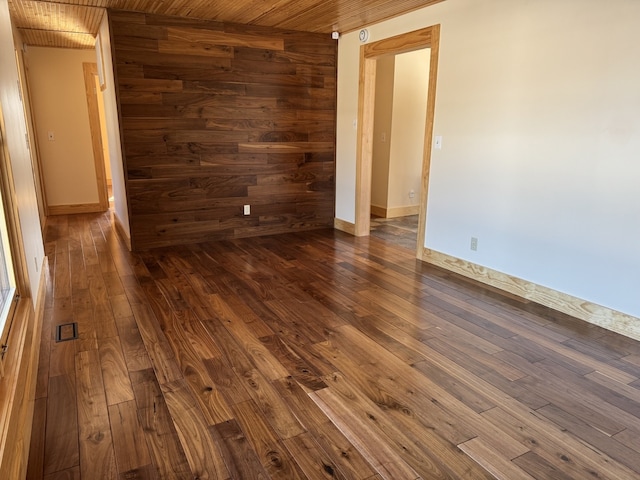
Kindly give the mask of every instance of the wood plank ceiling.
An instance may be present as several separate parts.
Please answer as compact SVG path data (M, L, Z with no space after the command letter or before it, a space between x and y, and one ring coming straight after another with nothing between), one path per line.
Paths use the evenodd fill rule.
M10 14L26 45L68 48L93 48L101 19L105 8L177 16L280 28L328 34L333 31L347 32L439 2L444 0L247 0L221 1L199 0L67 0L55 1L9 0Z

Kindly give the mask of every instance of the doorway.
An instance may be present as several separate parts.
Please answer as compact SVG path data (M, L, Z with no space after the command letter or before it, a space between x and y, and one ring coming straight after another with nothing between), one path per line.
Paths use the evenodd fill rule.
M365 45L361 47L360 80L358 111L358 137L356 171L356 201L355 232L356 236L365 236L370 234L372 162L373 153L375 89L378 60L387 56L400 54L428 48L430 52L430 64L424 142L422 154L422 170L420 182L417 243L416 255L419 260L423 258L426 221L426 207L433 132L435 96L438 60L440 25L430 27Z
M415 192L420 192L427 104L430 49L425 48L399 54L382 56L377 61L372 162L371 213L370 234L387 240L411 250L416 250L419 207L419 195Z
M104 142L105 134L104 115L100 115L104 108L100 104L102 101L99 88L97 63L83 63L83 68L85 87L89 117L89 122L96 177L96 183L98 194L98 200L100 211L106 211L109 207L109 195L108 195L106 158L105 153Z

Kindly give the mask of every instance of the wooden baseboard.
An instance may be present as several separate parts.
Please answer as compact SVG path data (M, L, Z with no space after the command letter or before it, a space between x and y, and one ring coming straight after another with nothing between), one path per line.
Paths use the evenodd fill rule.
M98 213L106 211L98 202L94 204L85 204L63 205L58 205L48 206L47 210L49 215L63 215L85 213Z
M387 209L388 208L374 205L371 205L370 209L370 213L373 215L378 216L376 217L386 218L387 213Z
M398 207L383 207L371 205L371 213L379 217L386 218L395 218L419 214L419 206L417 205Z
M40 285L36 301L35 310L31 298L21 298L18 303L8 343L10 347L5 360L5 375L0 381L0 478L7 479L25 478L29 451L35 401L35 393L37 376L47 280L48 261L45 257L41 271Z
M336 229L355 236L355 224L336 218L334 218L334 228Z
M454 257L432 250L424 248L422 257L423 261L440 267L531 301L545 306L634 339L640 340L640 319L632 316L549 288Z
M123 225L121 221L114 211L112 216L114 225L118 236L122 239L129 251L132 251L132 246L131 239Z

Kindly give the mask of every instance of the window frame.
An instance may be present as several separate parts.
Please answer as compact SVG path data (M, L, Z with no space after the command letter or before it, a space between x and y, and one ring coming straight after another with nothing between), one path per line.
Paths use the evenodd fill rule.
M2 207L0 214L4 215L7 237L6 242L9 247L6 261L11 263L13 270L14 289L12 298L6 302L6 320L0 331L0 378L4 377L4 371L6 355L11 348L9 341L11 331L15 321L19 298L30 298L30 288L28 282L28 272L24 260L25 256L15 192L11 162L6 140L7 138L3 112L0 107L0 192Z

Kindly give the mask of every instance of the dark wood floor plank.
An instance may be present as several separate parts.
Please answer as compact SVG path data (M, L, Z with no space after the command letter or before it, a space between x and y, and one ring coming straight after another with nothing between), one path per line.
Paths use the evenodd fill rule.
M55 377L63 375L75 375L75 355L77 351L77 344L72 341L68 341L56 342L54 341L51 346L49 369L49 373L50 377Z
M638 473L640 470L640 456L634 450L619 442L585 422L552 404L549 404L536 411L541 414L558 425L597 448L608 455L615 460L629 467Z
M293 437L284 440L284 444L292 456L297 460L298 464L306 477L313 479L330 479L345 480L351 478L346 476L342 473L318 444L310 433L305 432Z
M45 305L43 316L44 315L41 334L37 376L36 380L35 399L46 397L47 393L50 371L50 358L51 346L54 338L52 321L53 315L53 305ZM47 296L51 295L52 290L50 288ZM50 287L51 282L47 280L47 286Z
M370 422L363 422L359 417L364 413L374 423L378 422L378 409L366 410L358 414L353 410L345 407L343 403L338 400L334 400L333 396L326 398L332 391L328 389L311 394L314 401L331 420L355 446L361 454L383 478L405 478L409 479L420 478L420 474L404 459L402 454L397 451L397 447L393 449L393 443L398 442L402 443L403 436L395 436L396 429L392 428L388 433L396 437L392 443L385 441L384 435ZM410 454L411 450L405 451L400 447L401 453ZM409 447L411 443L407 442L403 444ZM421 459L420 464L424 463Z
M268 474L261 463L255 451L249 444L244 434L238 424L234 419L209 427L209 431L220 449L226 465L229 471L231 478L267 478Z
M337 371L326 380L330 388L312 394L312 398L324 402L324 408L343 411L346 407L350 412L357 412L355 418L374 427L384 437L388 438L387 442L394 447L400 457L420 474L428 478L436 472L456 478L484 478L484 472L458 449L456 444L439 435L435 428L426 428L415 413L419 410L412 410L408 407L388 407L362 395L360 389L346 376ZM522 446L503 437L503 454L514 454L522 452Z
M153 464L162 479L180 480L186 478L190 478L192 474L183 448L177 434L170 414L153 370L149 369L132 373L132 383L135 395L138 414Z
M265 419L262 413L253 400L250 400L233 405L233 410L237 420L255 451L270 478L291 480L305 478L295 461L273 429Z
M119 275L117 271L110 271L102 274L104 278L108 296L111 298L125 293L124 288Z
M308 432L312 434L322 449L346 476L352 478L364 478L374 475L375 471L372 465L318 406L295 380L283 379L273 383L282 397Z
M314 349L324 352L347 378L358 385L359 389L377 404L383 405L400 418L410 416L413 420L430 426L434 431L453 444L459 444L477 435L479 431L471 426L469 419L477 414L444 389L425 377L418 371L403 363L389 352L383 349L370 350L373 343L352 327L344 327L328 342L314 345ZM423 415L426 410L430 412L428 418Z
M74 342L76 345L76 351L78 352L90 350L96 350L99 348L98 341L98 334L92 305L89 302L89 305L76 308L74 308L73 319L77 324L77 328L78 340Z
M204 417L184 380L178 380L160 385L169 411L188 462L194 477L199 478L229 478L229 472L219 447L209 433Z
M43 480L81 480L80 467L75 467L62 471L56 472L45 476Z
M640 477L640 343L414 259L415 252L377 237L355 237L330 229L129 252L117 236L108 213L51 217L44 231L51 281L46 297L29 478L92 479L283 478L351 478L366 479L469 478L580 478L623 479ZM55 326L77 321L79 339L55 343Z
M45 435L44 465L44 475L71 468L79 465L80 459L78 432L78 421L76 401L76 382L75 375L62 375L50 377L49 383L45 433L40 431L40 435Z
M125 360L126 367L129 372L150 369L152 365L133 314L131 311L131 317L116 317L116 323Z
M612 436L625 428L625 424L613 417L606 411L598 409L598 404L593 402L593 397L582 398L588 393L575 388L568 382L563 382L560 378L550 376L545 380L529 376L517 381L518 384L535 392L544 398L550 403L554 403L562 408L566 408L573 414L586 421L591 425Z
M610 385L602 385L601 383L591 381L591 376L596 372L583 376L576 375L551 361L545 360L536 364L547 374L547 378L551 375L571 384L582 392L584 402L589 401L590 404L596 406L602 401L607 412L608 416L627 425L640 428L640 423L638 419L640 412L639 396L632 393L636 389L630 388L626 391L631 394L631 398L618 392L613 379Z
M109 414L117 467L121 475L126 472L147 466L151 463L151 459L147 447L143 431L138 419L135 401L132 400L109 406Z
M529 475L522 469L518 467L517 463L505 456L503 452L496 449L487 443L480 437L476 437L458 446L466 454L489 472L496 478L512 479L531 480L538 477L533 477ZM518 459L523 457L519 455Z
M41 435L32 435L30 440L29 455L27 465L26 480L36 480L43 478L45 451L45 437ZM46 425L46 418L47 400L44 396L35 400L32 429L37 432L41 431L45 431Z
M124 472L120 474L119 480L161 480L156 468L151 464L140 467Z
M109 301L98 303L94 303L94 315L93 320L97 337L100 339L105 339L117 336L117 329L114 316Z
M428 378L450 393L459 400L477 413L480 413L496 406L494 402L488 399L463 385L459 383L440 368L433 365L429 365L425 362L420 362L412 366L420 371Z
M244 300L236 295L227 295L225 298L225 303L227 303L235 313L247 326L253 333L256 338L260 338L274 334L274 330L244 302Z
M76 357L77 405L78 417L78 428L80 443L80 468L83 478L117 478L118 474L115 460L111 430L100 363L98 350L89 350L79 353Z
M278 335L271 335L259 339L266 347L288 371L289 375L293 378L305 388L309 390L317 390L327 387L320 372L318 372L312 364L308 362L293 349Z
M587 478L592 477L592 472L599 471L602 478L633 478L636 474L626 466L614 461L607 455L593 447L584 443L564 430L559 428L551 422L538 420L546 417L540 415L514 416L500 408L495 408L481 414L510 435L523 443L553 467L569 475L569 478Z
M70 260L69 253L66 248L63 250L56 250L55 258L54 281L54 298L61 298L70 297L71 293Z
M231 411L220 390L216 388L206 368L205 361L214 358L219 358L221 353L213 339L199 319L188 310L183 316L174 315L172 323L164 331L168 342L171 346L184 377L206 420L207 425L211 426L233 419Z
M225 328L237 343L248 355L248 357L255 367L259 369L264 376L270 380L274 380L288 376L289 372L267 348L260 342L258 338L239 316L236 315L232 308L217 295L212 295L209 297L210 303L210 311L215 312Z
M134 399L127 368L121 346L120 338L118 336L102 339L99 346L100 360L108 405L113 405L133 400Z
M626 384L620 383L601 373L596 371L584 376L584 378L596 383L600 386L606 388L619 398L618 400L614 401L609 400L609 403L614 403L624 410L626 409L636 417L635 410L638 402L640 402L640 391L634 383ZM625 405L620 405L623 401Z
M638 453L640 453L640 442L637 441L637 439L640 435L640 430L633 428L626 428L626 429L613 436L612 438Z
M519 466L523 470L527 472L535 478L551 478L561 480L571 480L574 478L566 473L560 468L553 465L538 455L534 452L528 452L514 460L514 463Z
M125 294L131 304L143 304L146 300L144 293L135 275L131 274L124 276L120 277L125 291Z
M150 307L146 304L137 304L132 306L133 313L141 336L159 381L161 384L181 379L182 376L170 346L155 317Z
M93 303L97 305L102 304L108 304L108 296L106 284L99 265L87 265L87 273L89 288L89 290Z
M83 253L82 249L79 249L69 253L70 269L71 292L74 293L80 290L88 289L88 282Z
M268 420L281 439L287 439L303 433L304 429L296 416L288 407L276 390L269 381L260 374L260 372L254 369L243 374L244 385L251 397L256 403Z

